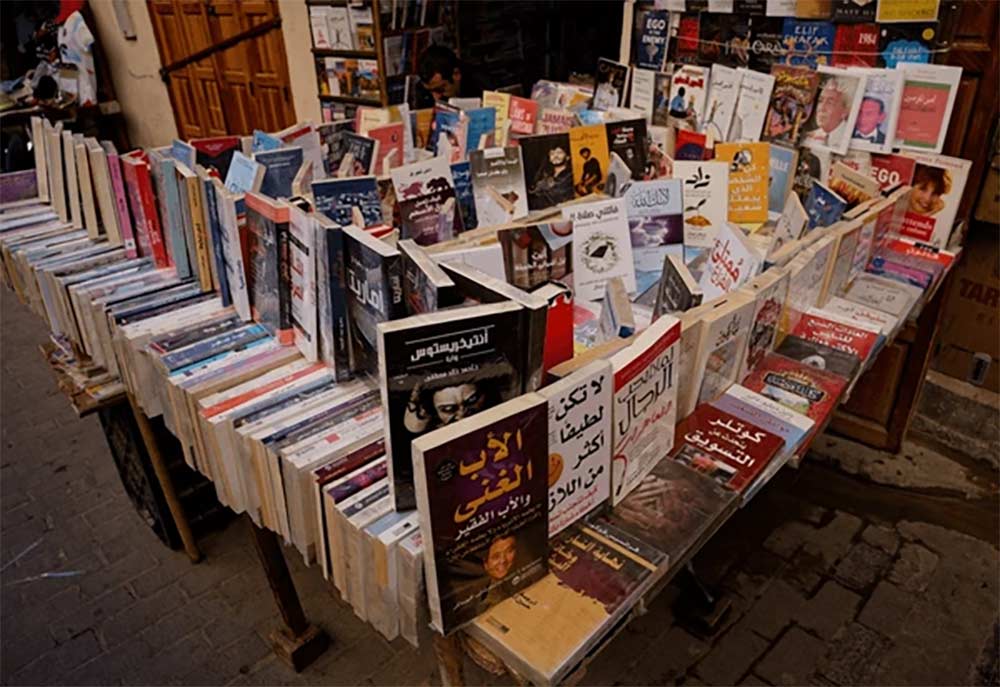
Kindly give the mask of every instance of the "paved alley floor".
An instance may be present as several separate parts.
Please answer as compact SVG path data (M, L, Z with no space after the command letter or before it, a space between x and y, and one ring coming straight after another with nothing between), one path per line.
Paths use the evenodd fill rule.
M306 614L333 635L333 646L316 664L297 676L272 656L265 638L279 620L245 521L239 519L200 541L207 560L197 565L163 546L134 511L123 490L97 418L76 419L36 349L46 335L42 323L1 287L2 451L0 458L0 682L11 685L440 684L429 643L416 650L401 640L387 642L330 593L317 569L308 569L290 548L287 556ZM948 484L906 488L872 482L811 459L798 471L786 470L711 541L694 562L699 576L732 603L732 610L711 638L675 621L672 609L681 589L672 585L618 635L587 669L584 684L795 685L997 684L998 568L996 478L934 453L950 465ZM468 683L514 684L468 666Z

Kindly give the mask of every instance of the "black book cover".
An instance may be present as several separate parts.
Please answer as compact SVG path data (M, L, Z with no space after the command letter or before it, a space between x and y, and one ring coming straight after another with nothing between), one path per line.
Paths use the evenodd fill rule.
M933 61L933 50L937 48L938 32L936 23L882 23L880 27L880 35L878 47L879 53L878 67L895 68L901 62L927 63Z
M750 27L749 65L753 70L769 72L772 64L783 63L787 50L784 38L784 20L780 17L753 17Z
M382 324L378 329L378 350L384 415L387 426L387 444L396 510L406 510L416 507L410 444L416 438L522 394L524 332L522 328L522 307L510 302L454 309Z
M522 152L522 159L529 211L539 210L552 207L574 198L572 170L568 132L555 134L538 135L521 138L519 142Z
M401 257L402 284L406 315L415 315L433 312L448 307L460 304L462 299L454 283L414 240L401 240L398 245Z
M350 343L353 371L370 374L377 374L377 324L405 316L401 273L401 259L398 251L354 226L343 229L344 241L348 317L350 326Z
M839 23L866 23L875 21L876 14L877 0L834 0L832 21Z
M860 360L854 355L832 348L820 343L807 340L794 335L787 335L779 346L775 349L775 353L810 366L833 373L850 381L857 372L860 366Z
M617 153L623 162L628 166L633 180L639 180L643 179L645 167L646 154L648 150L646 123L645 119L630 120L611 122L606 125L609 152Z
M750 33L750 18L746 15L711 13L703 13L700 18L699 29L699 59L702 64L718 63L733 67L747 66L749 59Z

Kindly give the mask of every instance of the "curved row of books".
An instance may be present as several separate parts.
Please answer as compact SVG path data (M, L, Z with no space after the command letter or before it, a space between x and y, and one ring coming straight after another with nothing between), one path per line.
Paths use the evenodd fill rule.
M107 145L34 119L37 196L0 206L0 242L5 280L48 324L63 361L96 397L124 387L149 417L161 416L182 445L186 461L214 482L219 501L279 534L321 570L356 612L389 639L402 635L415 644L424 624L444 634L462 628L533 682L558 682L607 635L639 598L668 576L786 463L797 463L866 368L939 286L956 253L907 239L916 190L907 184L862 189L837 209L816 199L808 212L789 183L779 194L779 211L768 212L768 189L742 177L771 154L767 141L716 142L697 159L675 160L676 145L652 143L642 114L604 110L604 121L541 136L507 127L514 103L485 94L481 101L440 108L427 149L411 143L377 178L353 164L365 152L308 123L274 134L185 142L119 156ZM456 153L448 122L471 123L464 110L494 109L477 146ZM461 222L454 165L470 164L477 228ZM569 140L545 151L549 164L526 188L522 161L541 138ZM535 102L577 102L581 87L545 82ZM359 113L349 137L361 144L360 122L399 117L398 108ZM589 163L603 143L612 148L611 171ZM663 164L631 164L630 150L643 161L654 150ZM558 180L570 164L574 184Z

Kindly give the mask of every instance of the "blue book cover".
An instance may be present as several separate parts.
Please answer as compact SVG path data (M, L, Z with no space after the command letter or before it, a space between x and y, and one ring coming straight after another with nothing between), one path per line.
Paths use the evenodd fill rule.
M251 152L254 153L267 151L282 148L285 144L281 139L260 130L254 129L251 144Z
M814 182L807 197L804 208L809 218L808 229L830 226L839 220L847 206L846 201L837 194L819 182Z
M254 154L254 160L265 167L265 172L260 190L261 194L274 198L286 198L292 195L292 182L299 171L304 160L302 147L288 147Z
M374 176L360 177L314 181L312 185L316 211L321 213L340 226L353 225L352 210L355 206L360 209L365 221L365 226L373 226L383 222L381 203L378 192L377 181Z
M807 425L813 424L804 415L799 418L801 424L797 426L767 411L770 404L757 405L750 403L731 392L726 393L711 402L712 406L758 427L781 437L785 441L784 452L793 453L798 449L810 433L811 429ZM733 387L734 391L739 394L748 396L755 393L741 387L737 389ZM771 401L765 397L759 397L765 401Z
M669 12L665 10L652 10L645 13L642 19L642 25L636 59L636 67L658 71L662 69L666 57L669 26Z
M171 145L170 150L171 157L181 162L190 168L194 169L196 162L197 151L193 146L186 142L178 139L174 139Z
M481 140L483 136L487 137L485 148L494 146L494 134L496 126L496 109L492 106L464 111L468 121L467 150L474 150L484 146Z
M231 192L238 194L246 193L248 191L257 191L258 177L263 167L260 163L249 158L237 151L233 155L224 183L225 188Z
M155 167L156 171L154 175L160 202L161 225L166 231L166 237L178 277L183 279L193 276L193 271L186 242L181 202L174 159L165 155L150 158L151 167Z
M213 179L203 179L205 207L208 220L208 229L215 262L220 294L223 306L229 306L233 302L228 282L228 278L222 244L222 231L221 222L218 210L216 190Z
M475 202L469 160L450 165L454 182L456 199L461 213L463 226L466 231L476 228L478 224L476 213Z
M463 126L467 126L467 121L463 120L461 111L457 109L445 109L439 106L435 108L431 134L430 149L440 155L439 146L441 134L447 135L452 147L458 146L461 150L462 157L466 157L467 147L467 135L462 135Z
M899 63L930 63L933 51L936 47L937 31L936 24L930 23L892 23L880 25L879 45L878 49L880 56L880 66L891 69L896 68Z
M165 368L173 373L177 373L189 366L204 360L224 353L242 349L249 344L260 339L269 338L269 334L263 326L254 324L241 326L183 347L170 353L163 355L160 359Z
M832 22L799 20L792 18L785 18L783 27L784 41L788 51L787 64L796 65L805 65L815 70L818 64L826 65L830 63L831 52L833 48L836 28Z
M797 156L795 149L793 149L774 144L770 145L770 172L768 200L768 210L779 213L783 211L787 194L790 189L790 181L795 172L794 168Z

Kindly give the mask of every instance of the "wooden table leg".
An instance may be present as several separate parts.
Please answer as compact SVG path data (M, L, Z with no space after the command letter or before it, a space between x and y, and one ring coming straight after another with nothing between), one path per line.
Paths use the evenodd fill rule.
M202 555L198 547L181 504L178 498L171 478L167 469L148 418L139 406L133 395L128 391L127 397L140 432L143 442L148 453L155 473L187 555L193 564L202 560Z
M329 635L321 628L308 622L303 610L279 542L274 532L257 526L248 516L256 548L277 605L281 614L284 626L273 631L270 637L275 655L298 673L317 659L330 645Z
M463 672L463 656L457 633L447 637L435 633L432 640L434 649L438 662L441 680L443 687L463 687L465 683Z

